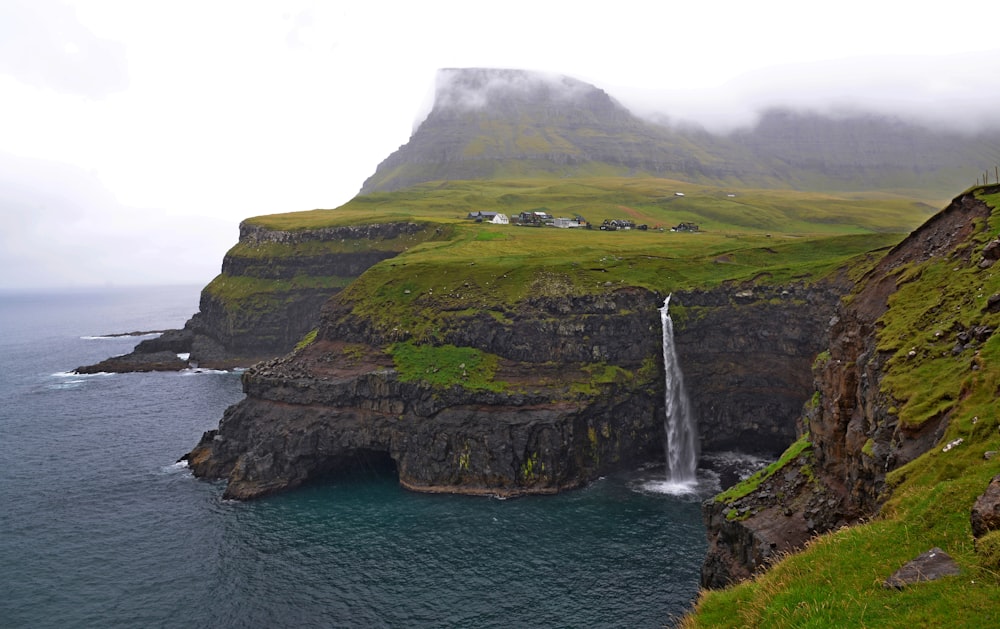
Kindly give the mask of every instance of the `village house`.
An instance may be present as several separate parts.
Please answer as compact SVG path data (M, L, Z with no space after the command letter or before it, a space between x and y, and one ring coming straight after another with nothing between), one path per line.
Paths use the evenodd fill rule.
M483 211L476 211L468 213L467 219L471 219L477 222L492 222L493 220L498 214L497 212Z
M478 223L487 222L494 224L507 225L510 223L508 216L502 213L489 211L476 211L468 213L467 217L468 219L473 220Z

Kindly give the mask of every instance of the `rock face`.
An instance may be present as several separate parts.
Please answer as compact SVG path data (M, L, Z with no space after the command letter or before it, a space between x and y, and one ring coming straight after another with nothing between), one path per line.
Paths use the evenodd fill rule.
M973 507L970 518L972 531L975 538L980 538L992 531L1000 530L1000 474L992 479L986 491L978 498Z
M703 450L737 450L777 455L797 438L796 419L811 392L811 367L814 357L823 349L829 322L842 294L849 290L849 281L834 278L819 285L750 286L678 294L675 301L681 308L675 316L677 335L676 344L695 414L701 424Z
M744 578L763 568L774 554L800 549L809 537L876 513L884 496L886 474L920 455L938 441L949 418L945 412L911 429L895 417L896 400L888 399L881 387L889 355L877 349L876 330L900 281L899 271L912 264L941 257L969 267L980 262L971 258L973 237L986 228L991 209L971 193L959 197L893 249L860 281L858 289L840 306L830 328L828 351L820 356L814 367L815 393L797 427L811 445L747 496L732 500L709 500L703 510L709 530L709 552L701 574L704 587L721 587Z
M202 290L199 309L181 330L168 330L158 338L143 341L129 354L108 359L97 364L78 368L79 373L175 370L194 365L210 368L242 367L287 353L309 332L317 327L322 305L348 283L378 262L393 257L410 245L433 236L440 228L405 222L287 231L267 228L250 221L241 223L239 242L224 257L221 274ZM176 354L190 354L182 361Z
M473 313L440 332L445 342L488 352L501 359L494 379L508 384L502 392L453 386L445 389L403 379L382 349L392 340L334 298L326 308L317 342L291 355L255 366L243 375L247 398L227 411L217 431L210 431L185 458L198 477L229 479L226 497L247 499L282 490L349 467L374 461L394 465L404 486L422 491L510 495L553 492L582 485L607 472L663 459L663 370L659 308L664 296L630 287L602 295L573 297L533 296L518 305L508 324ZM695 409L712 415L701 422L704 449L740 446L778 452L794 437L794 421L807 393L798 376L812 362L837 297L834 285L754 289L728 286L709 292L675 294L672 303L690 314L676 325L682 367L696 373L700 384L690 392ZM584 393L575 388L596 361L614 365L626 376L591 384ZM719 401L719 391L731 391L732 408ZM702 343L718 343L720 348L706 357Z

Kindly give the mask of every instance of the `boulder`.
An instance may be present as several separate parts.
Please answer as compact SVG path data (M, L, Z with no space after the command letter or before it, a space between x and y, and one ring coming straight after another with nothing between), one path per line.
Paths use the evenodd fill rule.
M975 501L970 517L972 530L974 537L979 538L991 531L1000 529L1000 474L992 479L984 493Z
M903 589L905 586L924 581L933 581L943 577L956 575L960 573L960 569L958 565L948 554L938 547L934 547L914 559L903 566L882 583L885 589Z

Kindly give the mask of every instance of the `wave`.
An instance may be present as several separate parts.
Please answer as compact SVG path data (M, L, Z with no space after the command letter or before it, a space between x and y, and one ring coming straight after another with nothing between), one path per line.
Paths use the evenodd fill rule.
M166 474L191 473L187 460L181 460L169 465L162 467L161 471Z
M231 372L227 370L212 369L196 367L186 368L177 372L184 376L188 376L206 374L222 374L235 373L235 370Z
M73 371L67 371L63 372L58 372L50 374L50 377L63 378L80 378L84 379L94 377L99 377L112 376L117 374L110 372L80 373Z
M146 332L140 332L118 333L103 335L87 335L79 337L82 340L111 340L123 338L143 338L148 337L153 338L162 335L162 331L150 331Z

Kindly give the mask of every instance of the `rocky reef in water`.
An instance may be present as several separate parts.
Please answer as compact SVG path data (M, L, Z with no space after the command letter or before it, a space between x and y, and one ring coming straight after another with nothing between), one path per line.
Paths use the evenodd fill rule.
M335 297L326 306L316 341L289 355L256 365L242 376L247 398L227 410L217 430L209 431L185 458L196 476L228 481L225 497L248 500L361 465L393 465L403 486L419 491L501 495L550 493L583 485L611 471L663 460L664 390L659 308L664 296L641 288L623 288L585 297L533 295L516 304L503 322L487 315L464 317L438 334L454 346L473 348L498 358L491 381L500 387L454 384L443 388L399 373L386 349L395 339ZM693 374L692 403L700 418L703 450L740 448L775 454L794 438L794 422L809 392L802 380L819 347L843 286L832 281L815 285L759 286L726 285L711 291L674 293L678 352L685 368Z
M830 326L827 350L819 355L813 367L814 393L796 426L800 441L753 489L725 493L703 505L709 536L709 551L702 571L702 585L711 588L728 586L766 568L776 557L802 548L811 537L874 516L888 496L887 477L939 443L951 419L948 403L919 421L901 421L898 410L907 402L888 395L884 380L892 374L891 359L899 350L879 346L879 332L887 325L883 317L896 301L900 287L920 280L919 265L938 260L953 271L986 272L1000 256L1000 239L984 245L989 238L991 207L971 192L962 195L886 254L838 308ZM993 335L995 326L943 323L971 302L967 294L959 305L943 310L935 292L926 294L929 313L915 324L924 327L907 331L948 346L933 354L953 363L967 356L970 373L980 369L977 350ZM1000 310L1000 295L996 295L972 315L981 319ZM915 346L905 355L907 360L919 360L924 351ZM945 393L946 401L960 392ZM995 194L1000 187L984 191Z

